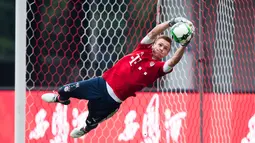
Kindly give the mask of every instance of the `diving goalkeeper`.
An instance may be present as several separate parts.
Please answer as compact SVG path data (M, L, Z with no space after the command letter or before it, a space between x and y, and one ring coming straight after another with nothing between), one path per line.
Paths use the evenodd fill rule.
M145 87L153 83L157 79L173 71L174 66L181 60L186 48L190 41L183 43L177 50L172 57L165 62L160 60L168 55L171 49L171 39L167 36L159 35L164 31L179 22L187 22L191 23L190 21L182 17L177 17L156 26L142 39L133 52L123 57L112 67L103 73L102 77L97 77L65 85L59 88L58 93L46 93L42 95L42 100L51 103L60 103L66 105L70 104L70 97L75 98L83 100L83 99L88 100L88 109L89 113L86 121L86 126L73 129L71 132L70 136L74 138L79 138L98 126L99 123L113 116L120 107L121 103L127 99L128 97L135 96L135 92L142 90Z

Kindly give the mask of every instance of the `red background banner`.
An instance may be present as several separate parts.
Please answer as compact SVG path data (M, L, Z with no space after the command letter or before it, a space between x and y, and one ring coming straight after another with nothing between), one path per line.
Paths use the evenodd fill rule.
M68 142L98 142L102 143L107 142L151 142L155 143L186 142L190 142L195 143L200 142L200 107L199 94L195 93L153 93L141 92L137 94L137 97L129 99L123 103L119 111L110 119L100 124L98 128L92 131L84 137L79 139L73 139L68 136L72 129L83 124L87 115L87 110L86 101L81 101L73 99L71 105L65 106L58 104L50 104L42 102L40 97L43 92L31 92L27 94L26 117L26 142L33 143L41 142L44 143L49 142L53 143ZM203 139L205 143L210 142L229 142L233 143L248 142L254 138L255 126L255 94L216 94L208 93L204 94L203 109ZM2 118L0 136L1 142L10 143L14 142L14 91L0 91L0 115Z

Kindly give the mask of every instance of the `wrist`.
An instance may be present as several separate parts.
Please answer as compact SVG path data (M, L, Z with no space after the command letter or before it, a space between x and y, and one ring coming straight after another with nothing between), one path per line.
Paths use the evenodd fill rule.
M168 21L169 28L170 27L172 27L176 22L175 23L175 18L172 18L172 19Z
M185 49L188 47L185 45L181 45L180 48Z

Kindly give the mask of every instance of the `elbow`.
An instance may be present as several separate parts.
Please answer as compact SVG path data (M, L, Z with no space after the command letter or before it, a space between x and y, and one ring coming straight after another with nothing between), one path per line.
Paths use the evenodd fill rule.
M176 60L172 59L170 60L169 60L167 64L169 65L167 66L174 67L178 62Z
M173 67L177 64L178 64L181 59L181 57L174 57L168 61L168 65L171 67Z
M151 39L155 39L157 37L157 33L153 31L151 31L147 36Z

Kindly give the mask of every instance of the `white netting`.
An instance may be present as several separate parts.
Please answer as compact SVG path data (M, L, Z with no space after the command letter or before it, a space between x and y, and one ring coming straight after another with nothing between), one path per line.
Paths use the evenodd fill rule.
M143 1L133 0L116 1L112 0L106 1L91 0L85 1L78 0L74 1L61 0L57 1L37 1L27 0L27 88L28 92L26 106L26 142L70 142L111 142L139 142L144 143L151 142L155 143L162 142L204 142L224 142L240 141L247 133L247 123L253 112L252 100L239 100L238 94L249 93L254 93L255 62L254 35L254 0L221 0L217 1L213 0L162 0L158 1L152 0ZM104 71L112 66L115 62L126 54L131 52L142 38L159 22L162 22L178 16L186 17L192 21L196 29L193 39L179 64L174 67L174 71L139 93L137 97L128 99L123 105L118 113L111 119L103 123L96 129L81 139L70 139L69 134L72 129L83 123L87 115L86 101L73 100L71 105L67 107L60 104L50 105L42 102L40 97L42 93L54 90L67 83L82 80L101 75ZM239 112L239 108L248 113L243 124ZM178 45L173 42L171 53L165 60L171 57L176 50ZM169 36L169 30L163 33ZM254 99L252 95L247 95L250 99ZM238 134L241 129L245 134ZM239 104L237 108L234 103Z
M171 73L166 76L159 82L158 87L161 91L165 91L170 92L170 94L163 98L162 100L170 101L168 100L169 96L171 97L172 96L171 102L162 102L169 110L172 114L185 113L187 113L186 99L188 95L186 90L194 89L193 78L193 74L192 70L193 60L192 52L189 48L184 56L180 62L179 64L174 67L174 72ZM190 9L189 9L185 6L186 2L182 0L180 1L161 0L160 2L161 8L160 19L159 23L170 20L172 18L181 16L190 19ZM169 56L168 56L164 59L166 60L172 57L179 45L174 42L172 42L172 48ZM181 142L186 142L187 139L184 133L185 132L181 132L179 136L179 140L183 141ZM186 120L183 121L181 130L187 130L187 125ZM170 35L170 30L168 29L162 34L166 35ZM178 94L178 96L174 96L175 92L179 92L181 91L185 91L183 92ZM170 142L166 137L166 142ZM187 117L185 116L184 115L184 119ZM172 91L173 93L172 95L171 93Z
M232 109L231 100L231 96L227 96L227 94L232 94L233 92L232 88L233 78L234 53L233 52L235 47L234 42L235 27L234 26L234 16L235 12L234 5L234 0L229 0L227 1L219 1L216 10L216 17L215 33L216 33L214 41L214 45L213 74L213 82L212 80L213 91L215 94L214 98L212 98L212 110L213 115L211 120L212 124L211 142L222 142L231 143L231 115ZM222 93L224 94L217 94Z
M27 109L26 132L28 141L38 140L43 143L46 139L52 142L61 142L74 141L68 137L71 130L78 125L76 122L80 125L84 124L87 110L86 101L80 101L67 107L60 105L52 105L44 104L39 97L45 92L54 90L63 85L68 83L86 79L97 76L101 76L104 71L109 68L119 59L124 55L132 51L138 43L155 24L156 8L156 2L152 0L144 2L136 1L73 1L61 0L59 1L28 1L27 20L27 88L29 92L27 99ZM102 140L116 140L117 135L104 134L101 132L118 131L117 125L105 125L99 126L96 132L90 133L90 137L83 141L98 142ZM124 122L121 120L114 120L117 122ZM60 126L65 123L65 127ZM41 125L46 125L41 128Z

